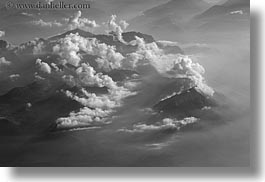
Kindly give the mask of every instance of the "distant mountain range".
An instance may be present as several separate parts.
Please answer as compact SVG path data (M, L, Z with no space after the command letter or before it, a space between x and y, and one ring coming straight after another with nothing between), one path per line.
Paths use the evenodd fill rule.
M166 37L165 35L176 34L185 34L186 31L190 32L199 30L208 31L227 31L239 30L246 29L247 25L247 20L249 20L250 4L250 0L234 0L236 1L230 0L226 1L222 4L211 5L202 0L185 0L175 1L173 0L163 4L155 7L145 11L140 15L129 21L131 23L131 27L139 29L142 32L149 32L156 37L160 38ZM165 36L161 36L161 32L164 32L164 35ZM176 35L179 40L182 37Z
M235 14L237 13L242 14L240 13L247 14L247 16L249 16L250 10L250 1L248 0L229 0L224 3L220 5L215 5L202 13L196 16L195 18L199 19L208 18L212 18L224 15L228 15L234 12Z
M234 0L229 0L224 3L220 5L216 5L210 8L198 15L194 17L193 22L194 23L195 22L199 24L197 25L200 25L196 28L202 32L207 32L207 31L219 33L224 32L245 31L249 31L250 15L250 1L248 0L238 0L232 1Z

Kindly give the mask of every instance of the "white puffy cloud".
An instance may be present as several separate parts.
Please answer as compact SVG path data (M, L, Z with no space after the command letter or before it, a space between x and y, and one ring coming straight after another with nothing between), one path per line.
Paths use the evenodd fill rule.
M193 85L197 87L194 88L198 89L203 92L203 93L211 96L214 94L214 90L205 83L205 80L203 76L202 75L205 71L203 67L199 64L197 63L193 63L191 59L187 56L180 56L175 62L173 68L170 73L169 76L171 76L173 72L174 77L179 77L190 78L190 81L191 79Z
M45 73L51 74L51 68L47 63L43 62L42 61L41 59L37 59L36 61L36 65L39 67L40 71L44 72Z
M93 31L93 29L99 27L99 26L96 22L95 20L90 20L86 18L81 18L82 14L82 13L83 12L79 11L75 13L72 17L68 19L68 28L72 30L72 29L76 29L77 28L82 29L88 31Z
M109 93L107 94L98 95L94 93L90 93L84 88L81 89L79 94L75 94L69 91L65 91L66 96L81 103L84 107L80 111L76 112L72 112L68 117L60 118L57 121L57 128L72 127L77 127L95 125L102 124L106 124L106 121L114 111L113 108L120 107L122 103L122 99L126 97L135 94L124 88L116 86L115 82L112 81L111 78L107 78L107 75L105 81L94 75L96 74L92 70L91 75L92 79L87 82L89 82L98 84L100 86L106 86L110 87L109 89ZM70 76L69 79L75 79L74 77ZM89 79L89 75L88 77L87 79ZM104 76L106 75L101 75Z
M43 27L55 27L53 26L57 27L61 27L63 25L59 22L55 21L50 21L50 22L42 20L43 19L38 19L40 20L35 20L30 22L34 25L35 25Z
M117 69L122 67L122 61L124 58L125 57L121 54L117 52L116 53L115 47L106 45L107 44L99 44L97 45L98 51L97 49L98 53L97 55L101 57L97 59L96 60L97 64L98 62L98 67L103 69L105 71L109 71L113 69Z
M5 36L5 31L0 31L0 38L4 36Z
M109 94L97 95L96 94L87 92L85 89L81 89L82 95L79 96L79 95L74 94L69 91L66 91L66 95L71 98L79 102L83 105L87 107L94 108L108 109L112 109L118 107L120 107L122 103L122 99L131 95L133 95L136 93L131 92L123 87L116 87L115 89L111 89L109 90Z
M0 69L3 67L10 66L11 64L12 63L4 58L6 57L1 57L0 60Z
M110 19L107 24L108 26L108 30L114 32L116 35L118 40L124 43L126 43L123 39L122 34L125 29L128 29L126 28L130 25L124 20L121 20L118 24L116 21L117 17L116 15L112 15Z
M77 67L76 72L78 79L80 82L82 86L90 86L107 87L111 89L113 89L117 88L116 84L112 79L112 78L106 75L104 75L101 73L96 73L96 72L93 67L92 67L85 63L81 63L83 64L78 68Z
M142 38L136 37L136 40L130 42L129 45L138 45L138 50L134 53L130 54L129 57L133 57L135 59L131 59L134 64L132 65L137 65L141 60L143 64L147 62L152 65L153 65L160 74L166 77L175 78L189 78L191 82L190 83L190 87L194 86L200 91L207 95L213 96L214 90L206 84L203 75L205 71L203 67L198 63L194 63L190 57L188 56L177 54L164 54L164 51L158 47L156 43L152 43L146 44Z
M59 44L55 45L53 48L53 53L60 55L60 57L68 63L75 66L78 66L81 59L79 52L82 47L80 46L84 46L88 41L82 37L81 37L77 34L69 34L71 35L67 35L65 38L61 39ZM83 47L86 48L87 46Z
M33 54L35 55L42 54L45 46L44 43L45 42L40 41L42 42L39 42L35 41L35 44L33 48Z
M124 20L121 20L119 23L122 29L125 30L126 30L129 25L129 23Z
M59 67L54 63L51 63L51 67L55 69L56 72L60 71Z
M21 76L18 74L13 74L8 77L12 80L10 81L15 81Z
M106 119L109 114L111 114L111 111L107 110L103 110L98 108L94 109L91 109L87 107L83 107L85 108L81 108L80 111L76 112L71 112L68 117L64 117L57 119L56 124L57 122L57 128L59 129L77 127L88 126L93 125L97 125L108 124L108 122L106 122Z
M114 46L110 46L105 44L106 43L100 43L95 39L86 38L82 37L77 33L75 34L70 34L65 37L66 38L61 39L59 43L53 47L53 52L59 55L60 55L62 61L66 61L65 62L78 67L82 58L80 52L83 52L87 54L94 55L99 57L96 61L98 64L99 68L103 69L105 71L109 71L113 69L117 69L122 67L122 60L125 58L118 52L116 52L116 50Z
M188 78L191 80L190 87L196 86L199 90L208 95L213 95L214 91L210 87L206 85L203 75L205 71L201 65L192 61L190 57L177 54L164 54L163 50L159 48L155 42L146 44L143 39L138 37L129 43L131 45L137 45L138 47L136 52L129 54L125 58L120 53L116 52L115 47L100 43L96 40L82 37L77 34L71 34L60 40L60 43L53 47L54 52L61 56L61 60L78 67L76 71L79 79L71 79L78 85L102 85L102 81L109 84L107 87L114 85L111 81L106 82L106 80L111 80L110 78L101 74L96 74L94 68L86 64L80 64L82 57L80 52L84 52L87 54L99 56L96 60L98 67L104 71L109 71L113 69L126 68L136 68L140 64L151 64L157 69L160 74L167 77L184 78Z
M124 129L122 129L117 130L121 132L136 133L140 133L148 131L166 130L170 129L179 130L184 127L190 124L196 123L198 120L197 118L193 117L188 117L181 120L179 120L168 118L163 119L161 123L153 124L150 125L146 124L137 124L133 125L132 129L122 128Z

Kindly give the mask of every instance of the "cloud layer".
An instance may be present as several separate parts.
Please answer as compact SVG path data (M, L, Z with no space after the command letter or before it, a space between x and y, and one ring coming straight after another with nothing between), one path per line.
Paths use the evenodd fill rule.
M161 123L153 124L147 125L149 124L137 124L133 125L132 129L125 129L127 128L120 129L117 131L122 132L135 133L139 133L151 131L166 130L179 130L184 127L188 125L196 123L199 120L196 118L192 117L188 117L181 120L179 120L168 118L163 119Z
M93 31L93 29L99 27L99 26L96 22L95 20L90 20L86 18L81 18L82 14L82 13L83 12L79 11L75 13L72 17L68 19L68 27L70 30L78 28L84 30L89 31Z

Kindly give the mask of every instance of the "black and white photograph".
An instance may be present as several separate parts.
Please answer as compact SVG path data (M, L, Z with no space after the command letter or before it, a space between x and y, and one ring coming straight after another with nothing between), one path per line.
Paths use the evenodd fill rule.
M1 0L0 5L0 166L5 167L250 167L250 133L252 124L250 98L250 0L38 0Z

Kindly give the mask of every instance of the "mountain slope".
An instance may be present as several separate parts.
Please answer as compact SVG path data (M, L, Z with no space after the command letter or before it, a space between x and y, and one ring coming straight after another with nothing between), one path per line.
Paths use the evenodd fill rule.
M191 88L179 94L175 94L175 95L171 97L161 101L157 104L154 107L154 109L161 111L170 112L174 112L179 111L184 112L191 111L197 109L201 109L204 107L208 106L212 106L216 105L215 101L210 98L207 96L197 91L196 88Z
M250 14L250 1L248 0L241 0L243 1L238 0L234 1L233 0L229 0L224 3L220 5L216 5L210 8L202 13L195 16L192 23L197 24L197 29L201 32L209 32L207 31L214 32L225 32L230 33L236 31L243 32L241 31L249 32Z
M145 11L140 15L136 17L129 22L134 29L138 29L142 32L151 32L154 36L161 34L161 31L168 32L169 30L175 32L179 32L183 31L183 24L195 15L209 7L209 4L201 0L172 0L168 2Z
M233 0L229 0L224 3L220 5L216 5L210 8L204 12L196 16L195 18L200 19L207 18L211 18L216 17L221 15L225 15L229 14L234 11L243 11L243 13L249 14L250 6L250 1L248 0L239 0L235 1Z

